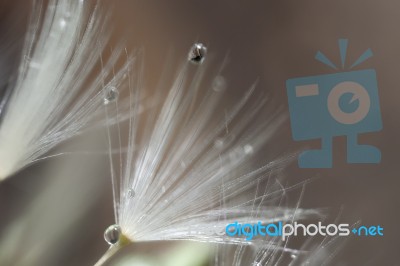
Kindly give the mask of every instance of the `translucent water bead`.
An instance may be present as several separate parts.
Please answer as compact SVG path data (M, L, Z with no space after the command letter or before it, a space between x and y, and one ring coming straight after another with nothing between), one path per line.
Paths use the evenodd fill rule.
M112 245L116 244L119 240L121 235L121 229L119 225L114 224L114 225L109 226L105 231L104 234L104 238L107 243L111 245Z
M134 198L135 196L135 191L133 189L129 189L128 192L127 196L128 194L128 198Z
M113 101L117 100L119 93L116 87L110 86L109 86L104 89L104 104L106 105L110 103L111 102L115 102Z
M207 52L207 48L201 43L195 43L191 48L188 55L188 60L194 63L202 63L205 57Z

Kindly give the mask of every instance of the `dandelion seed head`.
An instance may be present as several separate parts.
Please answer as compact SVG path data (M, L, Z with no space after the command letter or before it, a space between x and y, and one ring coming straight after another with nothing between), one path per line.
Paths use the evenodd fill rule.
M156 108L150 108L129 121L128 149L123 155L111 158L111 165L118 166L112 169L114 206L116 224L120 225L125 237L136 242L166 240L193 240L220 243L245 243L245 239L222 237L219 233L225 233L225 226L235 220L249 223L266 220L289 221L295 209L280 207L280 199L276 195L276 207L266 195L272 194L277 195L284 193L280 185L269 185L267 189L255 197L250 193L243 193L257 188L259 180L266 180L275 167L281 167L287 163L287 158L279 159L249 172L253 167L253 157L246 155L253 153L255 146L266 145L273 134L284 120L277 110L271 113L272 118L260 123L252 123L258 116L262 99L252 97L253 88L246 92L239 102L226 108L220 106L224 90L216 96L212 87L205 88L207 93L194 94L194 88L199 88L202 79L188 80L183 68L174 79L167 95L156 91L152 97L158 104ZM129 189L135 190L135 201L131 200L123 193ZM297 210L300 214L295 217L304 217L317 213ZM207 65L193 70L202 77ZM134 94L142 94L144 86L132 86L140 91ZM136 103L131 109L140 107ZM240 203L235 197L240 195ZM254 217L255 212L260 217Z
M120 68L114 68L115 63L124 56L122 47L118 48L108 57L103 60L102 56L104 47L98 42L108 42L107 21L102 14L102 8L96 8L91 12L87 12L86 5L76 1L50 1L47 6L41 1L35 1L28 29L25 36L25 46L22 51L21 61L17 71L13 73L16 77L16 82L7 85L11 95L7 99L0 126L0 180L7 178L27 166L46 157L45 155L60 143L77 135L87 128L92 126L116 123L118 119L112 113L108 119L101 119L103 103L114 101L118 95L118 91L108 91L105 95L101 92L102 87L110 88L112 84L118 84L118 88L124 88L127 82L122 82L122 76L126 73L133 61L128 55L126 61ZM119 117L124 120L129 115L125 113Z
M239 236L231 237L224 235L226 225L235 222L251 223L279 221L286 222L311 216L320 216L317 210L305 210L283 206L285 190L277 179L271 176L276 170L286 166L290 159L286 157L280 157L264 165L255 165L254 156L247 156L255 150L266 146L285 120L281 109L271 108L269 113L260 114L268 100L256 96L254 85L246 90L238 102L223 107L223 97L227 90L219 90L225 87L226 82L212 76L207 81L217 80L216 85L201 87L208 72L207 68L209 60L201 67L189 68L185 62L169 86L163 79L160 83L168 87L162 90L145 90L139 79L133 80L131 95L143 95L156 104L129 120L128 131L127 150L119 156L110 156L111 173L113 192L115 223L119 225L125 237L131 242L170 240L187 240L213 243L250 244L247 240ZM206 50L203 45L195 44L189 54L188 60L201 63L204 58ZM135 200L130 200L124 193L129 189L135 190ZM126 134L117 130L115 140ZM140 104L131 104L131 110L139 109ZM109 141L110 151L118 144ZM264 188L261 184L269 184ZM271 239L270 244L276 245Z

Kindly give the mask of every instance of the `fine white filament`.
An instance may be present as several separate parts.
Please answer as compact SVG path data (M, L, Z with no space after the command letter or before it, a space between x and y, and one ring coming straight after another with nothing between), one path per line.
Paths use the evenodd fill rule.
M228 109L223 107L225 93L229 90L219 73L207 79L207 64L194 66L189 62L181 67L170 89L165 87L166 82L162 80L160 88L152 92L142 89L141 80L130 79L131 99L140 99L151 98L154 105L143 112L133 110L141 106L133 103L131 107L135 114L129 121L128 140L126 157L122 156L111 157L111 172L114 190L114 203L116 222L121 228L122 234L132 242L168 240L191 240L204 242L242 244L247 245L253 243L240 236L230 237L225 234L226 225L235 221L245 223L291 221L320 214L317 210L307 210L284 207L282 201L288 188L283 187L279 180L281 169L286 166L292 156L286 156L269 161L265 161L257 168L254 163L259 153L265 152L272 137L277 131L285 118L280 109L272 105L266 97L255 96L255 85L244 92L240 101ZM116 244L110 248L107 257L112 256L120 245ZM121 144L121 128L117 127L117 133ZM105 262L104 258L97 265ZM272 241L273 247L278 244Z
M108 84L117 87L121 81L122 73L127 70L130 60L105 84L105 80L113 70L113 66L121 54L121 48L115 49L103 66L101 59L103 44L107 42L108 35L105 30L107 18L101 16L98 5L92 13L87 3L81 0L71 1L62 1L50 0L45 9L41 1L36 1L32 8L32 13L27 33L15 84L6 88L11 94L2 110L0 125L0 181L10 176L26 166L39 159L59 143L76 135L102 110L104 94L103 89ZM101 63L100 70L95 69Z

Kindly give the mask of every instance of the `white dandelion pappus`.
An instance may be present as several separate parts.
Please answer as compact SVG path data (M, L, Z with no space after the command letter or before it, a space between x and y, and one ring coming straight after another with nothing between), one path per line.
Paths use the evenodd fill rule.
M286 117L279 108L268 104L267 98L254 95L254 86L244 94L241 100L228 111L222 107L225 83L219 74L214 78L219 82L206 82L206 64L196 65L187 62L181 69L166 96L162 93L166 82L162 80L162 88L155 90L154 102L160 103L158 107L149 109L129 120L129 137L126 157L117 163L111 160L114 206L116 224L106 231L105 238L112 246L95 265L102 265L122 247L132 242L168 240L188 240L219 243L251 243L240 237L228 237L224 234L226 224L234 221L252 223L261 219L263 222L286 221L319 214L317 210L306 210L281 207L277 201L285 190L276 180L280 169L286 166L291 156L282 157L269 162L254 170L254 155L262 149L268 149L267 144ZM141 98L143 91L139 82L133 86L131 81L130 86L135 88L130 95L131 99ZM193 67L198 70L189 78Z
M115 73L113 67L121 56L123 49L121 47L112 52L105 63L101 62L101 70L98 70L103 50L103 44L107 43L109 36L106 26L108 18L101 11L97 2L92 12L90 4L83 1L62 1L50 0L46 9L41 1L35 1L27 33L15 84L5 89L11 93L1 114L0 129L0 181L6 178L39 159L58 144L76 135L103 111L104 93L102 89L109 86L119 88L121 84L123 75L130 66L132 59L128 59L126 63Z

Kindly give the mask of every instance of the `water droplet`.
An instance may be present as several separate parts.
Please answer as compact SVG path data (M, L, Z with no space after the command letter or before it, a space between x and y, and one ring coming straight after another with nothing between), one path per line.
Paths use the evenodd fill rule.
M188 60L195 63L201 63L203 62L207 52L207 48L201 43L195 43L191 48L188 55Z
M115 244L119 241L121 233L121 230L119 225L114 224L114 225L109 226L105 231L104 234L104 238L107 243L111 245Z
M247 154L252 154L254 151L253 147L251 145L247 144L243 147L243 149L246 155Z
M243 149L242 151L241 147L237 147L233 149L229 154L229 156L230 160L234 161L242 159L245 155L243 153Z
M105 90L104 103L106 105L110 103L111 102L115 101L118 97L119 93L116 87L110 86L103 89Z
M225 90L226 88L226 82L225 78L221 76L217 76L214 80L212 84L212 89L217 92L220 92Z
M234 134L229 134L222 137L217 138L214 142L214 147L218 149L221 149L227 147L233 143L235 141L236 137Z
M298 258L297 257L295 254L291 254L291 258L294 259Z
M63 30L64 29L67 23L65 19L61 19L60 22L60 26Z
M127 196L128 194L128 198L133 198L135 195L135 191L133 189L129 189L128 192Z
M34 61L30 61L29 66L31 68L36 69L40 69L41 65L38 63Z
M215 140L214 143L215 148L219 149L223 148L224 144L224 141L223 140L219 138L220 139Z

